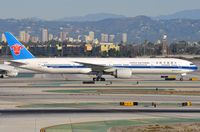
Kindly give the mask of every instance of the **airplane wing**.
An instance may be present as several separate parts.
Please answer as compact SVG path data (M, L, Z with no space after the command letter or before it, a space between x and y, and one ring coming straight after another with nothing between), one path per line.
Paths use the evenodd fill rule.
M18 61L12 60L8 62L10 65L17 67L21 66L26 64L26 63Z
M13 70L15 68L13 67L8 65L2 64L0 64L0 72Z
M84 66L92 69L92 71L96 71L94 72L99 71L104 71L108 69L113 68L108 66L95 64L82 62L74 62L76 63L84 65Z

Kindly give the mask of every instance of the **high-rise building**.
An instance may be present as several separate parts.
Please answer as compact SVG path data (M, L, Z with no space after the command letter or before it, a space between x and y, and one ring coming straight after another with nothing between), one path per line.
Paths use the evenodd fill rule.
M60 41L62 41L62 42L66 40L67 38L67 32L60 32Z
M127 43L128 38L127 37L127 33L123 33L122 36L122 43L125 44Z
M42 29L42 42L44 42L48 41L48 30L46 29Z
M25 42L26 40L26 31L20 31L19 35L20 39L20 41Z
M19 35L20 39L20 41L25 42L26 43L30 41L30 34L25 31L20 31Z
M115 36L116 35L109 35L109 42L112 42L110 43L114 42Z
M7 42L6 39L5 35L3 34L5 33L2 33L1 40L1 42Z
M30 34L28 33L26 33L25 39L26 37L25 41L26 43L30 41Z
M39 38L34 36L31 37L31 42L35 43L39 42Z
M101 36L101 42L107 43L108 41L108 37L109 39L108 34L106 34L102 33Z
M162 54L163 56L167 56L167 46L168 48L167 43L167 35L163 35L162 42Z
M93 42L95 37L95 33L92 31L90 31L89 34L89 39L92 43Z
M88 35L85 35L85 42L88 43L90 42L90 39Z
M53 34L49 34L48 39L49 41L53 40Z
M78 35L77 41L80 42L81 42L81 35Z
M88 43L93 43L95 39L95 33L92 31L90 31L88 36L87 34L85 37L85 42Z

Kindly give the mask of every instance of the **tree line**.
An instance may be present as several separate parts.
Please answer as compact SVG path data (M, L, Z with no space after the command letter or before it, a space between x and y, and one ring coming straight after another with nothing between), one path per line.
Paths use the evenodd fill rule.
M44 43L40 42L38 43L34 43L30 42L25 44L25 45L31 53L32 53L36 56L43 56L50 57L55 56L62 57L66 56L81 57L126 57L147 56L158 56L162 55L162 44L156 44L152 42L149 42L145 41L144 43L140 44L119 44L120 48L119 52L114 49L109 49L108 52L101 52L100 50L100 46L97 45L93 46L92 50L90 51L85 51L85 44L87 43L73 43L65 41L66 42L53 41L49 41ZM177 42L173 42L167 46L167 53L171 55L187 54L190 55L200 55L200 42L195 42L179 41L175 41ZM11 54L10 53L9 48L8 48L6 43L2 42L1 41L0 50L0 55L2 56Z

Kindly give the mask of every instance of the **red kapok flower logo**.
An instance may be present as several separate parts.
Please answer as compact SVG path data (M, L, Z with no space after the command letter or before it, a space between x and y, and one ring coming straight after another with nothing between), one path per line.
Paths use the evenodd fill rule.
M19 55L21 51L22 48L23 50L23 46L22 46L18 44L13 44L15 45L11 46L11 50L13 50L15 55Z

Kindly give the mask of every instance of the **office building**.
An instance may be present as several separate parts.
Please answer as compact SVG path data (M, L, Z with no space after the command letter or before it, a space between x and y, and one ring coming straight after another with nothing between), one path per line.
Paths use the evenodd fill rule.
M25 31L20 31L19 36L19 38L21 42L25 42L26 43L30 41L30 34Z
M53 40L53 34L49 34L48 39L49 41Z
M35 43L39 42L39 37L32 36L31 38L31 42Z
M19 36L21 42L25 42L26 40L26 32L24 31L20 31Z
M7 42L6 39L5 35L3 34L5 33L2 33L1 40L1 42L5 42L3 43Z
M49 37L48 39L48 30L46 29L42 29L42 42L44 42L48 41Z
M92 31L90 31L89 34L89 39L92 43L93 42L95 37L95 33Z
M62 42L67 40L67 32L60 32L60 41Z
M109 39L108 34L106 34L102 33L101 36L101 42L106 43L108 42L108 37Z
M162 42L162 54L163 56L167 56L167 51L168 47L167 42L167 35L163 35Z
M127 43L128 38L127 37L127 33L123 33L122 36L122 43L125 44Z
M115 35L109 35L109 42L113 43L115 38Z

